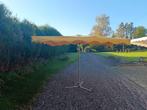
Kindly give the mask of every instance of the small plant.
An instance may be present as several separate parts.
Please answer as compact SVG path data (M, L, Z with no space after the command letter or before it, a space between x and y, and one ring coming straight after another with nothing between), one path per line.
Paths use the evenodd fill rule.
M66 56L61 55L61 57L60 55L58 59L62 61L64 61L69 60L69 56L65 55Z
M1 96L1 90L4 84L4 80L0 79L0 98Z

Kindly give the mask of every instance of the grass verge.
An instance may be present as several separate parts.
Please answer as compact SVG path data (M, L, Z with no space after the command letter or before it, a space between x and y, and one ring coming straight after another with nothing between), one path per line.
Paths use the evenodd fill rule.
M32 101L36 94L37 94L44 83L46 81L50 78L53 74L62 69L68 65L72 63L77 60L77 55L73 53L62 56L58 57L57 57L51 60L44 64L40 63L25 67L26 68L18 72L0 73L0 86L1 84L0 93L0 110L19 110L21 109L26 110L28 106Z
M95 54L103 56L109 58L113 57L112 58L114 57L114 58L122 60L129 62L135 62L139 61L140 57L144 58L143 59L143 61L147 61L147 51L142 52L144 51L138 52L139 51L135 52L100 52Z

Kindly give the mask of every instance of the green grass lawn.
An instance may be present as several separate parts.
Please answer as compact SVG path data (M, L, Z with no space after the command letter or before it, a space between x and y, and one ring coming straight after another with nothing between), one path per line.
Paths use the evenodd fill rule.
M55 59L48 61L48 63L43 64L41 63L32 65L32 66L25 67L25 69L20 71L20 72L1 73L0 74L0 83L4 84L3 85L0 89L1 90L0 99L0 110L13 110L20 109L20 107L24 107L22 108L28 107L28 105L32 103L33 99L39 91L43 85L53 74L62 69L71 63L72 63L77 60L77 55L73 53L65 56L56 57Z
M100 52L96 54L106 57L113 57L121 59L126 61L133 62L139 61L139 58L142 57L144 58L144 61L147 61L147 51L143 51L139 52L138 51L136 52Z

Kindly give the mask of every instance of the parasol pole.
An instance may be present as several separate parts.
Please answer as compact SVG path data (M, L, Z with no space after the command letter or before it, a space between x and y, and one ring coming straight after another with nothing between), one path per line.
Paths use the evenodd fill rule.
M77 76L78 80L76 85L68 87L64 87L66 88L70 88L68 89L73 88L80 88L89 92L93 91L92 90L83 86L84 81L81 81L80 76L80 57L81 53L80 46L79 45L81 44L77 44L77 48L78 60L78 69Z
M80 46L79 45L81 44L78 44L77 47L78 59L78 73L77 71L78 75L77 74L78 77L78 82L80 82Z

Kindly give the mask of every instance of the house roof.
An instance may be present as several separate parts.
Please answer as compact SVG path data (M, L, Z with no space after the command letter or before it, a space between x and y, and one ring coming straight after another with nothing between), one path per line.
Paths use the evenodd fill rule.
M131 44L144 47L147 47L147 37L141 37L143 38L139 38L133 39L129 42L131 42Z

